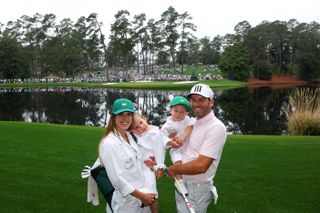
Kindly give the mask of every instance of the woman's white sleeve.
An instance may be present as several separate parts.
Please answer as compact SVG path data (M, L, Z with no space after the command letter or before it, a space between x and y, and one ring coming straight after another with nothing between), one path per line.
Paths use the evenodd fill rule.
M134 187L128 182L123 178L124 168L122 168L122 161L120 158L120 153L124 151L123 150L116 146L112 145L112 143L110 143L106 142L101 148L100 153L103 164L105 167L110 181L114 188L119 189L119 190L123 196L127 196L128 195L134 191Z

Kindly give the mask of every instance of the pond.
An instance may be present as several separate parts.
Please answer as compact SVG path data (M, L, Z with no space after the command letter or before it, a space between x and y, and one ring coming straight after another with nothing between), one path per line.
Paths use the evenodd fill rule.
M0 121L16 121L79 125L96 126L104 127L110 117L109 113L114 100L121 97L125 97L133 101L138 112L148 116L149 123L160 126L164 123L168 115L169 105L170 100L176 95L186 96L188 91L152 91L130 90L108 89L76 88L66 87L68 88L0 88ZM295 89L273 89L266 87L252 89L245 87L245 88L222 90L214 90L215 96L214 114L224 122L229 133L238 134L273 134L278 135L287 133L286 120L283 110L283 105L287 100L290 94Z

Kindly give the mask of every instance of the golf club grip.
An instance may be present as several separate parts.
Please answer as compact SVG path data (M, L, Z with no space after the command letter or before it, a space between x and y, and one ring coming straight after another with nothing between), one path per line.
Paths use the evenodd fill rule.
M185 202L190 212L191 213L196 213L192 206L192 205L187 198L185 194L181 193L180 193L184 199ZM179 186L180 184L174 176L174 180L178 183Z

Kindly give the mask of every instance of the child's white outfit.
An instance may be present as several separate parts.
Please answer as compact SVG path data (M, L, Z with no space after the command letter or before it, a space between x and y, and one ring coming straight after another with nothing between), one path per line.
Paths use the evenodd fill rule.
M165 135L169 136L170 134L177 133L176 136L178 136L182 135L185 130L185 128L189 126L193 126L195 122L195 119L188 116L186 116L183 120L179 121L173 121L172 116L168 116L166 123L162 126L161 130ZM170 151L170 155L172 163L183 160L182 159L182 147L178 148L171 148ZM175 184L175 188L179 191L177 192L182 193L188 196L188 192L185 186L183 179L178 180L176 179Z
M164 160L165 158L165 148L167 144L171 139L166 136L161 132L160 131L159 127L151 125L147 125L149 126L149 130L145 132L140 135L135 134L138 140L138 144L142 158L142 162L146 160L149 160L151 155L152 156L156 158L155 159L157 163L156 168L165 168ZM158 194L156 187L156 179L155 172L151 171L147 166L143 165L142 166L142 171L144 175L145 179L145 187L151 190L152 193Z
M184 131L187 126L193 126L195 122L195 119L188 116L186 116L183 120L179 121L174 121L172 120L172 116L169 116L167 119L166 123L162 126L161 131L162 132L167 136L168 136L173 133L177 133L178 138ZM182 147L176 149L172 148L170 150L171 161L174 163L177 161L181 161L182 157L182 150L181 152Z

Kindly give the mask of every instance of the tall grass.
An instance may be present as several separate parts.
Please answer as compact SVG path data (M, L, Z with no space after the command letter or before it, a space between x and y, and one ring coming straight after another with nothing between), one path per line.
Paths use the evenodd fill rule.
M292 95L290 95L288 103L285 107L285 111L287 118L288 132L292 135L320 135L320 88L315 89L305 88L301 89L297 89Z

